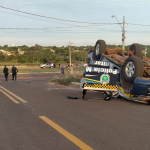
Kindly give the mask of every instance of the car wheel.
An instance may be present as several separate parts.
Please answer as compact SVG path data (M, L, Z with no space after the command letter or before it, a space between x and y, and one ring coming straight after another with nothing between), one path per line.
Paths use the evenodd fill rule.
M106 44L104 40L98 40L96 43L93 53L93 59L95 60L99 60L101 55L102 54L106 52Z
M142 51L141 46L139 44L135 43L131 45L129 49L129 50L133 52L134 56L136 56L141 57Z
M135 56L131 56L126 59L124 64L122 68L122 74L127 82L128 82L132 83L136 77L142 77L143 75L144 70L144 66L142 61L139 57Z

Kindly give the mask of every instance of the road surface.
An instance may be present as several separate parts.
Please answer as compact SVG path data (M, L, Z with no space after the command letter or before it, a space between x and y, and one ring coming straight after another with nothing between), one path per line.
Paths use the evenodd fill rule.
M1 74L0 76L0 150L78 150L82 149L87 150L93 149L98 150L150 150L150 141L149 143L150 132L149 128L150 122L150 107L144 104L135 103L122 99L113 99L109 101L104 101L102 93L94 92L88 92L85 100L80 99L81 93L82 91L78 88L59 86L48 84L48 82L53 76L59 74L47 74L18 74L18 80L16 81L9 80L6 82ZM68 95L80 97L75 100L71 99L66 99Z

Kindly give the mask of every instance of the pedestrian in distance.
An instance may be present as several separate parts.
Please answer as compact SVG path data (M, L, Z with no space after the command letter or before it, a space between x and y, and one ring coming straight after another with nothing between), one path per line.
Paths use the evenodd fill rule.
M55 62L54 64L54 69L55 67Z
M65 68L62 64L61 71L61 75L64 75L64 70Z
M59 63L59 67L60 69L60 65Z
M18 69L13 65L12 70L12 80L14 80L14 77L16 81Z
M71 73L70 72L70 66L68 64L67 69L67 74Z
M6 66L5 64L3 71L6 81L8 80L8 76L9 72L7 71L9 71L7 67Z

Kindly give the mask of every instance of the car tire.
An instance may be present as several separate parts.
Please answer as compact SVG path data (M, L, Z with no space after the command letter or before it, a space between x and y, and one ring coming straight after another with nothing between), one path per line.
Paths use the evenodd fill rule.
M142 51L141 46L139 44L135 43L131 45L129 49L129 50L133 52L134 56L136 56L141 57Z
M98 40L95 45L95 47L93 53L93 60L99 60L101 55L102 53L103 55L106 51L106 44L104 40Z
M142 77L143 75L144 70L144 66L142 60L137 56L131 56L126 59L124 64L121 70L122 72L122 74L127 82L133 83L134 79L137 77Z

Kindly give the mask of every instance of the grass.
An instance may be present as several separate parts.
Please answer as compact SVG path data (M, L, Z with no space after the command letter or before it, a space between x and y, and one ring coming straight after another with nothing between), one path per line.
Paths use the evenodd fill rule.
M16 63L18 64L14 63L0 63L0 66L5 66L3 65L10 66L14 66L12 65L19 66L40 66L40 63Z
M73 82L81 83L80 82L82 75L82 73L80 72L76 72L72 75L73 74L69 75L71 74L63 76L61 76L57 77L59 76L56 76L49 82L56 83L64 85L69 85Z
M46 69L36 70L30 70L32 69L26 70L19 70L18 74L19 73L43 73L47 72L51 73L49 72L56 73L60 73L60 68L57 68L53 69L48 69L44 70ZM82 71L82 72L86 69L84 68L75 68L73 71L75 72ZM2 69L0 72L1 73L3 73Z

